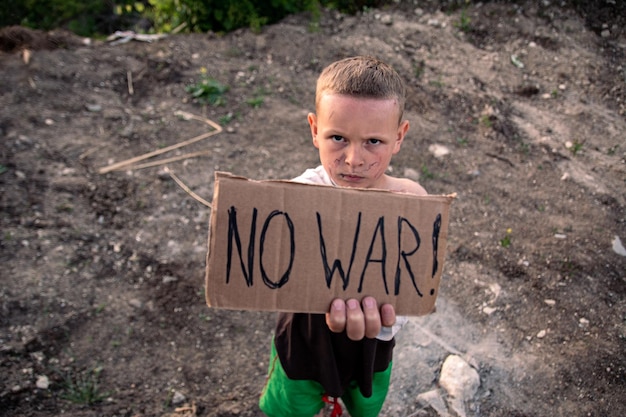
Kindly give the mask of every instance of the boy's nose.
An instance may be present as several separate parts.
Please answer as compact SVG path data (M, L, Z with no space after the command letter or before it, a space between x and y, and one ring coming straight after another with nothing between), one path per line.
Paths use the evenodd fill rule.
M363 156L362 155L362 151L359 146L350 146L346 151L346 155L345 160L346 164L352 166L359 166L364 164Z

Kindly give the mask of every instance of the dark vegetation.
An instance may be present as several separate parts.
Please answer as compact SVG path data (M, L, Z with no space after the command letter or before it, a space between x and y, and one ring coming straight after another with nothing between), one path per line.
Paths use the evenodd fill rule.
M34 29L50 30L63 28L82 36L105 36L118 30L131 30L156 33L177 31L194 32L229 32L242 27L249 27L258 31L264 25L275 23L288 15L301 12L309 12L313 23L318 20L321 8L335 9L343 13L353 14L371 8L400 7L408 10L412 7L437 8L445 12L451 12L480 2L472 0L270 0L263 1L243 0L90 0L83 1L75 0L0 0L0 27L15 25L20 25ZM626 24L626 2L607 0L562 0L562 6L568 5L586 18L589 26L599 34L604 28L600 25L594 26L594 22L603 22L623 28ZM520 0L488 0L481 2L506 3L517 4ZM551 2L543 2L547 10Z

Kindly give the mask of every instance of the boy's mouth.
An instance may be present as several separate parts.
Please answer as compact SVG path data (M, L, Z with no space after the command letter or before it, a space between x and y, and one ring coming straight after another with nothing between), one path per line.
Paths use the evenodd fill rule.
M349 182L358 182L364 179L364 177L360 175L354 174L340 174L340 176L344 181Z

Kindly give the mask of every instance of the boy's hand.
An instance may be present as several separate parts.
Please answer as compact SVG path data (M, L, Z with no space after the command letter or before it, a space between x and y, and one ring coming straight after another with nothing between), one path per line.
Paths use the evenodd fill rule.
M330 312L326 314L326 321L330 330L337 333L345 330L349 338L356 341L363 339L363 337L374 338L379 334L382 325L388 327L394 325L396 318L395 311L392 305L388 304L383 304L379 310L376 300L372 297L367 296L363 299L361 304L355 299L349 299L345 301L341 299L336 299L331 303Z

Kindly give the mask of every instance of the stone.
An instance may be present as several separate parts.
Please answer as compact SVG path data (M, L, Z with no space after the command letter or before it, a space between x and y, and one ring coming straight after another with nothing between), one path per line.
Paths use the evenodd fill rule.
M465 402L473 398L480 385L480 378L476 370L469 365L464 359L457 355L449 355L443 363L439 383L449 394L448 404L450 409L460 417L466 417Z

